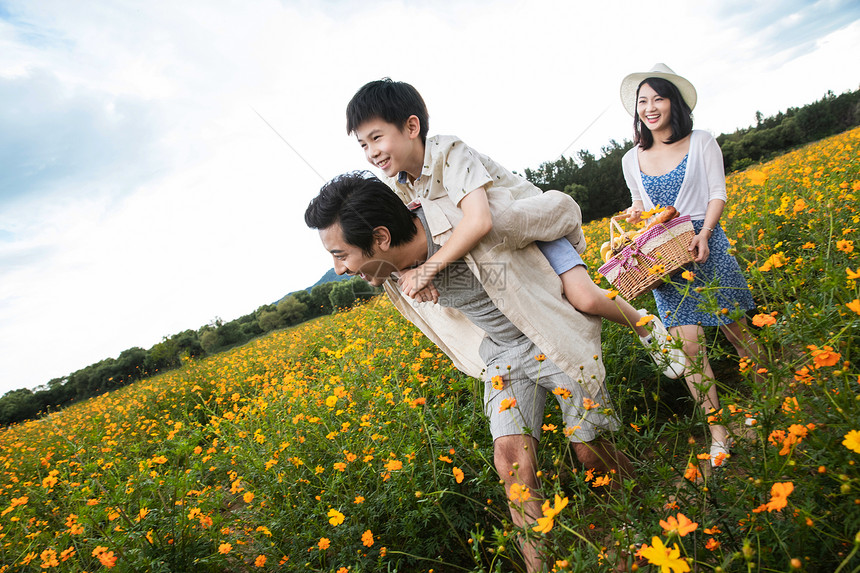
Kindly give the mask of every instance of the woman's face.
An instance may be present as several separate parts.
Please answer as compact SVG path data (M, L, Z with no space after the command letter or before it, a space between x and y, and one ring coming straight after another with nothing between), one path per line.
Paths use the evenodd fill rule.
M671 104L668 98L661 97L649 84L645 83L640 88L637 100L637 113L644 126L653 132L667 129L671 129Z

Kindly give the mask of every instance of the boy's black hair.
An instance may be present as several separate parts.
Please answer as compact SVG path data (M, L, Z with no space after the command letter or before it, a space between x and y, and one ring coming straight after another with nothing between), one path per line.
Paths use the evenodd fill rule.
M347 122L347 134L352 134L363 122L378 118L395 125L402 130L410 116L414 115L419 119L420 125L419 133L422 143L426 142L426 138L429 128L429 114L425 103L419 92L408 83L394 81L389 78L385 78L365 84L357 91L348 104L346 112Z
M416 235L417 231L414 221L416 217L387 185L368 171L357 171L343 174L326 183L321 189L317 197L311 200L305 212L305 221L308 227L315 229L325 229L336 223L340 224L345 242L361 249L365 256L370 257L373 253L373 229L382 226L390 231L392 247L407 243Z
M675 84L663 78L650 77L642 81L636 89L636 102L638 102L639 94L642 85L647 84L661 97L669 99L670 103L670 125L672 132L671 136L664 143L670 144L682 139L691 133L693 126L692 112L689 106L684 100ZM653 135L649 129L643 125L637 111L634 115L634 144L638 144L643 150L648 149L654 144Z

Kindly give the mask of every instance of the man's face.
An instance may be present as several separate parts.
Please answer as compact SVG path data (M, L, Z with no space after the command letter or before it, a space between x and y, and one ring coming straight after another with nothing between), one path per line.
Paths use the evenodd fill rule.
M361 249L346 242L343 236L343 232L338 222L329 227L318 231L324 247L330 252L333 258L335 272L339 275L346 274L353 276L359 276L374 286L379 286L394 272L398 270L390 263L384 259L384 254L379 251L374 243L373 256L367 257Z

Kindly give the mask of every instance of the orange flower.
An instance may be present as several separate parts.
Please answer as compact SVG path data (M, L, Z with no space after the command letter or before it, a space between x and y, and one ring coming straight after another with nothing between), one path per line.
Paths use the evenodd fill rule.
M318 543L317 545L318 545L319 550L325 550L329 548L330 544L330 539L323 537L322 537Z
M820 368L826 366L833 366L838 363L841 358L841 354L833 351L834 349L830 346L825 345L820 349L813 345L808 345L807 347L812 355L816 368Z
M787 497L794 491L794 486L792 482L776 482L771 489L771 500L757 508L753 509L753 513L759 513L765 510L769 512L775 511L779 511L787 506Z
M851 280L855 280L860 279L860 268L858 268L858 271L852 271L850 268L846 267L846 270L847 278Z
M686 269L681 275L685 280L690 281L694 280L696 276L694 272L687 270Z
M546 355L544 354L539 354L535 356L535 360L539 362L542 362L546 360Z
M773 268L777 268L785 265L787 261L785 256L783 252L772 254L759 269L760 271L765 272L769 271Z
M500 407L499 412L505 411L513 407L515 407L517 402L515 398L506 398L502 400Z
M267 559L266 555L259 554L255 560L254 565L259 568L261 568L265 566Z
M857 314L860 315L860 299L854 299L854 300L846 304L846 306Z
M401 461L397 460L389 460L385 465L386 469L389 471L396 471L402 469L403 465Z
M367 529L362 535L362 541L363 545L367 547L371 547L374 543L374 538L372 533L370 529Z
M707 550L713 551L718 548L720 547L721 543L713 538L709 538L705 546Z
M455 478L457 484L458 483L462 483L464 479L464 472L459 468L455 466L452 468L452 472Z
M684 474L684 478L692 481L698 478L702 475L697 464L689 463L687 468Z
M585 410L591 410L600 407L600 404L595 402L589 398L584 398L583 401L583 406Z
M854 248L852 240L839 240L836 244L837 249L843 252L848 253L853 252Z
M232 545L229 543L224 543L220 544L218 549L219 553L224 554L225 554L229 553L232 549Z
M669 535L675 533L682 537L694 531L698 528L698 523L692 521L681 513L677 513L677 517L671 516L666 520L660 520L659 524L664 530L664 534Z
M563 399L567 399L571 397L572 395L571 391L565 388L562 388L558 387L553 389L552 393L559 396Z
M496 390L502 390L504 386L504 382L502 376L498 375L496 375L491 378L492 387Z
M772 325L776 323L775 317L769 314L757 314L753 317L752 322L756 327L762 327Z

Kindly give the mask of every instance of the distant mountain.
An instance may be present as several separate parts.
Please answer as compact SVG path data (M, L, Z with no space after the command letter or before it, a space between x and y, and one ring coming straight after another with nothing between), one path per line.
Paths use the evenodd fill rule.
M333 268L327 271L315 284L310 286L305 289L306 291L310 292L313 287L322 284L335 281L339 281L348 280L353 277L346 275L337 275Z

